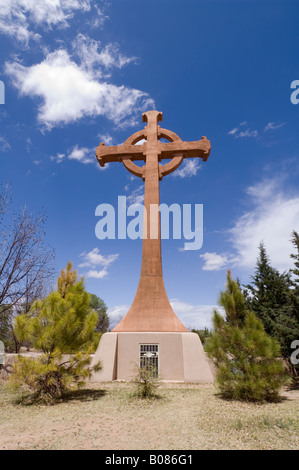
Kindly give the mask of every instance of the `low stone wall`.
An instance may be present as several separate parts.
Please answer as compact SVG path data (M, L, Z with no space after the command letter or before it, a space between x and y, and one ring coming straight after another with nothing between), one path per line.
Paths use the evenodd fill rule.
M9 354L5 354L4 359L4 363L0 371L0 379L3 380L7 380L9 377L13 369L13 365L19 355L20 354L7 353ZM41 353L33 352L28 352L26 353L21 353L20 355L33 358L41 356Z
M22 357L36 358L40 357L43 353L35 352L22 352L24 353L17 354L13 354L11 353L5 354L4 363L1 369L0 370L0 380L7 380L12 372L13 368L13 365L19 355L24 356ZM70 356L66 354L63 358L63 360L67 360ZM90 355L91 359L93 359L94 355L93 353L92 355Z
M41 353L36 352L32 352L28 351L30 352L23 352L19 354L11 353L9 353L5 354L5 357L3 366L0 370L0 380L8 380L10 375L11 374L13 369L13 365L19 355L23 356L24 357L36 358L41 356ZM216 373L216 368L213 362L207 357L207 360L211 369L212 373L215 379ZM92 360L95 357L95 353L90 356ZM67 355L66 358L68 357Z

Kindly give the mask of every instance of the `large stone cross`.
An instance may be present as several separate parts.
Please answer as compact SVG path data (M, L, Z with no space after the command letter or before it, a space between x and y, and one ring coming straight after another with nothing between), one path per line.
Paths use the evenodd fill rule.
M111 162L122 162L128 171L137 176L142 178L145 182L144 205L147 216L144 220L146 224L144 228L141 274L136 296L131 307L126 315L114 329L115 332L167 332L179 332L188 331L186 327L182 324L173 311L166 293L162 272L160 222L160 216L158 220L157 238L151 238L152 228L150 214L151 205L159 205L159 180L176 170L185 158L198 157L206 161L209 156L211 147L210 141L205 137L198 141L183 142L178 135L171 131L159 127L158 122L162 121L163 113L156 111L148 111L142 115L143 121L147 123L146 127L132 135L120 146L106 146L102 143L96 148L96 154L98 161L101 166ZM134 160L145 161L145 165L141 167L135 164ZM159 162L163 159L172 159L163 166ZM145 142L141 145L134 145L144 138ZM160 142L160 138L168 139L167 143Z

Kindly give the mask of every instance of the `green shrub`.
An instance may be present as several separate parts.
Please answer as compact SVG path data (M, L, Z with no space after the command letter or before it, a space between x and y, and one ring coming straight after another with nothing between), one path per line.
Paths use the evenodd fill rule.
M217 368L216 380L223 395L228 398L251 401L277 400L279 396L279 389L288 379L284 364L279 358L280 354L280 348L277 340L269 336L265 331L262 321L255 316L252 312L244 311L244 304L241 300L239 284L233 280L228 272L228 288L220 297L220 304L224 307L226 314L226 319L215 311L213 320L214 328L214 334L206 341L205 350L214 361Z
M136 395L142 398L154 398L158 396L155 392L160 385L160 381L158 375L156 367L150 364L145 365L147 366L141 367L136 366L136 371L135 376L133 380L137 388Z
M77 281L77 274L69 263L58 279L58 289L43 300L34 303L29 315L19 315L16 320L15 330L20 340L29 340L35 349L41 351L41 355L33 358L19 356L15 364L11 379L12 384L31 393L33 398L51 402L61 398L70 388L82 386L92 373L90 366L91 359L90 354L94 351L100 337L95 331L99 316L90 308L90 295L84 290L83 280ZM100 363L94 369L99 370Z

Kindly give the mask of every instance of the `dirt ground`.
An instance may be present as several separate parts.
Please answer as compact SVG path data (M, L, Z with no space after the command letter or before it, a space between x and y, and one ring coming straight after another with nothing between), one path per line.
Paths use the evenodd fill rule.
M132 384L116 383L91 387L54 406L36 405L27 406L15 404L13 395L6 390L4 383L0 383L0 449L51 449L156 450L225 449L299 449L299 391L284 392L282 401L277 404L266 404L260 405L226 401L219 397L213 386L177 384L164 384L160 389L161 398L153 400L144 400L134 397Z

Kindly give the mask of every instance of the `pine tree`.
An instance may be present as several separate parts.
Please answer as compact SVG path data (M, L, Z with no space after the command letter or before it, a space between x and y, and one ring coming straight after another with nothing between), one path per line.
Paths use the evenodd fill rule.
M226 315L226 320L229 324L237 326L241 326L245 320L246 310L246 302L240 288L239 282L233 280L230 270L228 270L227 275L227 286L226 290L220 293L219 304L224 307Z
M266 331L269 335L277 339L280 345L281 353L287 364L290 374L295 377L297 373L290 360L292 351L291 346L293 341L299 338L299 323L295 313L294 305L295 301L291 278L289 273L285 273L281 274L271 266L264 244L261 243L259 249L259 256L254 276L252 278L252 284L247 286L249 293L247 300L248 306L256 315L262 321Z
M97 331L102 334L108 331L110 321L109 317L107 313L107 307L104 301L96 295L94 294L90 294L90 305L94 311L96 311L98 315L98 321L97 325L96 330Z
M286 372L283 362L279 359L280 351L278 342L266 333L262 321L251 312L246 309L246 303L238 283L232 279L230 271L227 273L227 289L220 294L219 303L225 310L225 318L215 310L213 319L214 333L206 342L205 349L208 354L214 361L217 368L217 381L222 394L228 398L251 401L277 400L280 387L286 382Z
M290 270L292 278L292 282L293 288L291 292L292 298L293 308L293 312L295 320L296 326L294 329L293 334L291 340L299 340L299 235L297 231L293 231L292 236L292 240L291 240L293 244L296 249L296 253L290 255L294 262L294 268ZM290 366L292 374L294 381L298 383L299 377L299 364L293 364L293 362Z
M276 317L276 313L280 308L291 305L289 294L291 283L290 278L288 274L281 274L270 265L270 261L263 243L259 244L259 256L251 285L246 286L250 294L248 298L249 308L254 311L259 318L263 321L266 330L269 334L273 334L273 320L275 323Z
M66 269L62 269L60 275L60 276L57 281L58 291L62 298L66 298L65 297L70 287L76 282L77 278L77 274L76 270L72 270L72 264L73 263L69 262L66 267Z
M295 260L294 263L295 267L290 270L294 277L294 284L297 290L299 291L299 236L298 232L294 231L293 230L292 237L292 242L298 252L295 254L290 254L291 258Z
M299 234L295 231L293 231L292 236L292 240L291 240L296 249L296 254L291 253L293 254L290 255L293 260L294 258L294 268L290 270L292 278L292 284L294 289L293 292L293 297L292 297L294 308L294 314L298 322L299 322Z
M191 332L198 334L198 335L203 346L204 346L207 340L211 335L212 334L210 330L209 329L205 327L204 329L191 329Z
M0 305L0 341L4 342L6 352L12 352L14 349L14 344L12 332L11 324L12 312L11 314L12 307L11 309L7 308L9 306L5 305L4 306Z
M57 291L53 292L44 299L34 303L30 311L30 315L21 315L17 317L15 330L20 340L29 340L34 348L42 352L41 356L35 359L19 356L14 368L12 379L15 384L28 388L31 392L35 392L35 397L52 401L60 398L73 386L82 386L93 370L89 367L91 361L90 356L98 343L99 337L95 331L98 320L98 314L90 307L90 296L85 290L82 278L78 282L76 270L72 270L72 264L68 263L66 270L62 270L57 282L58 286Z

